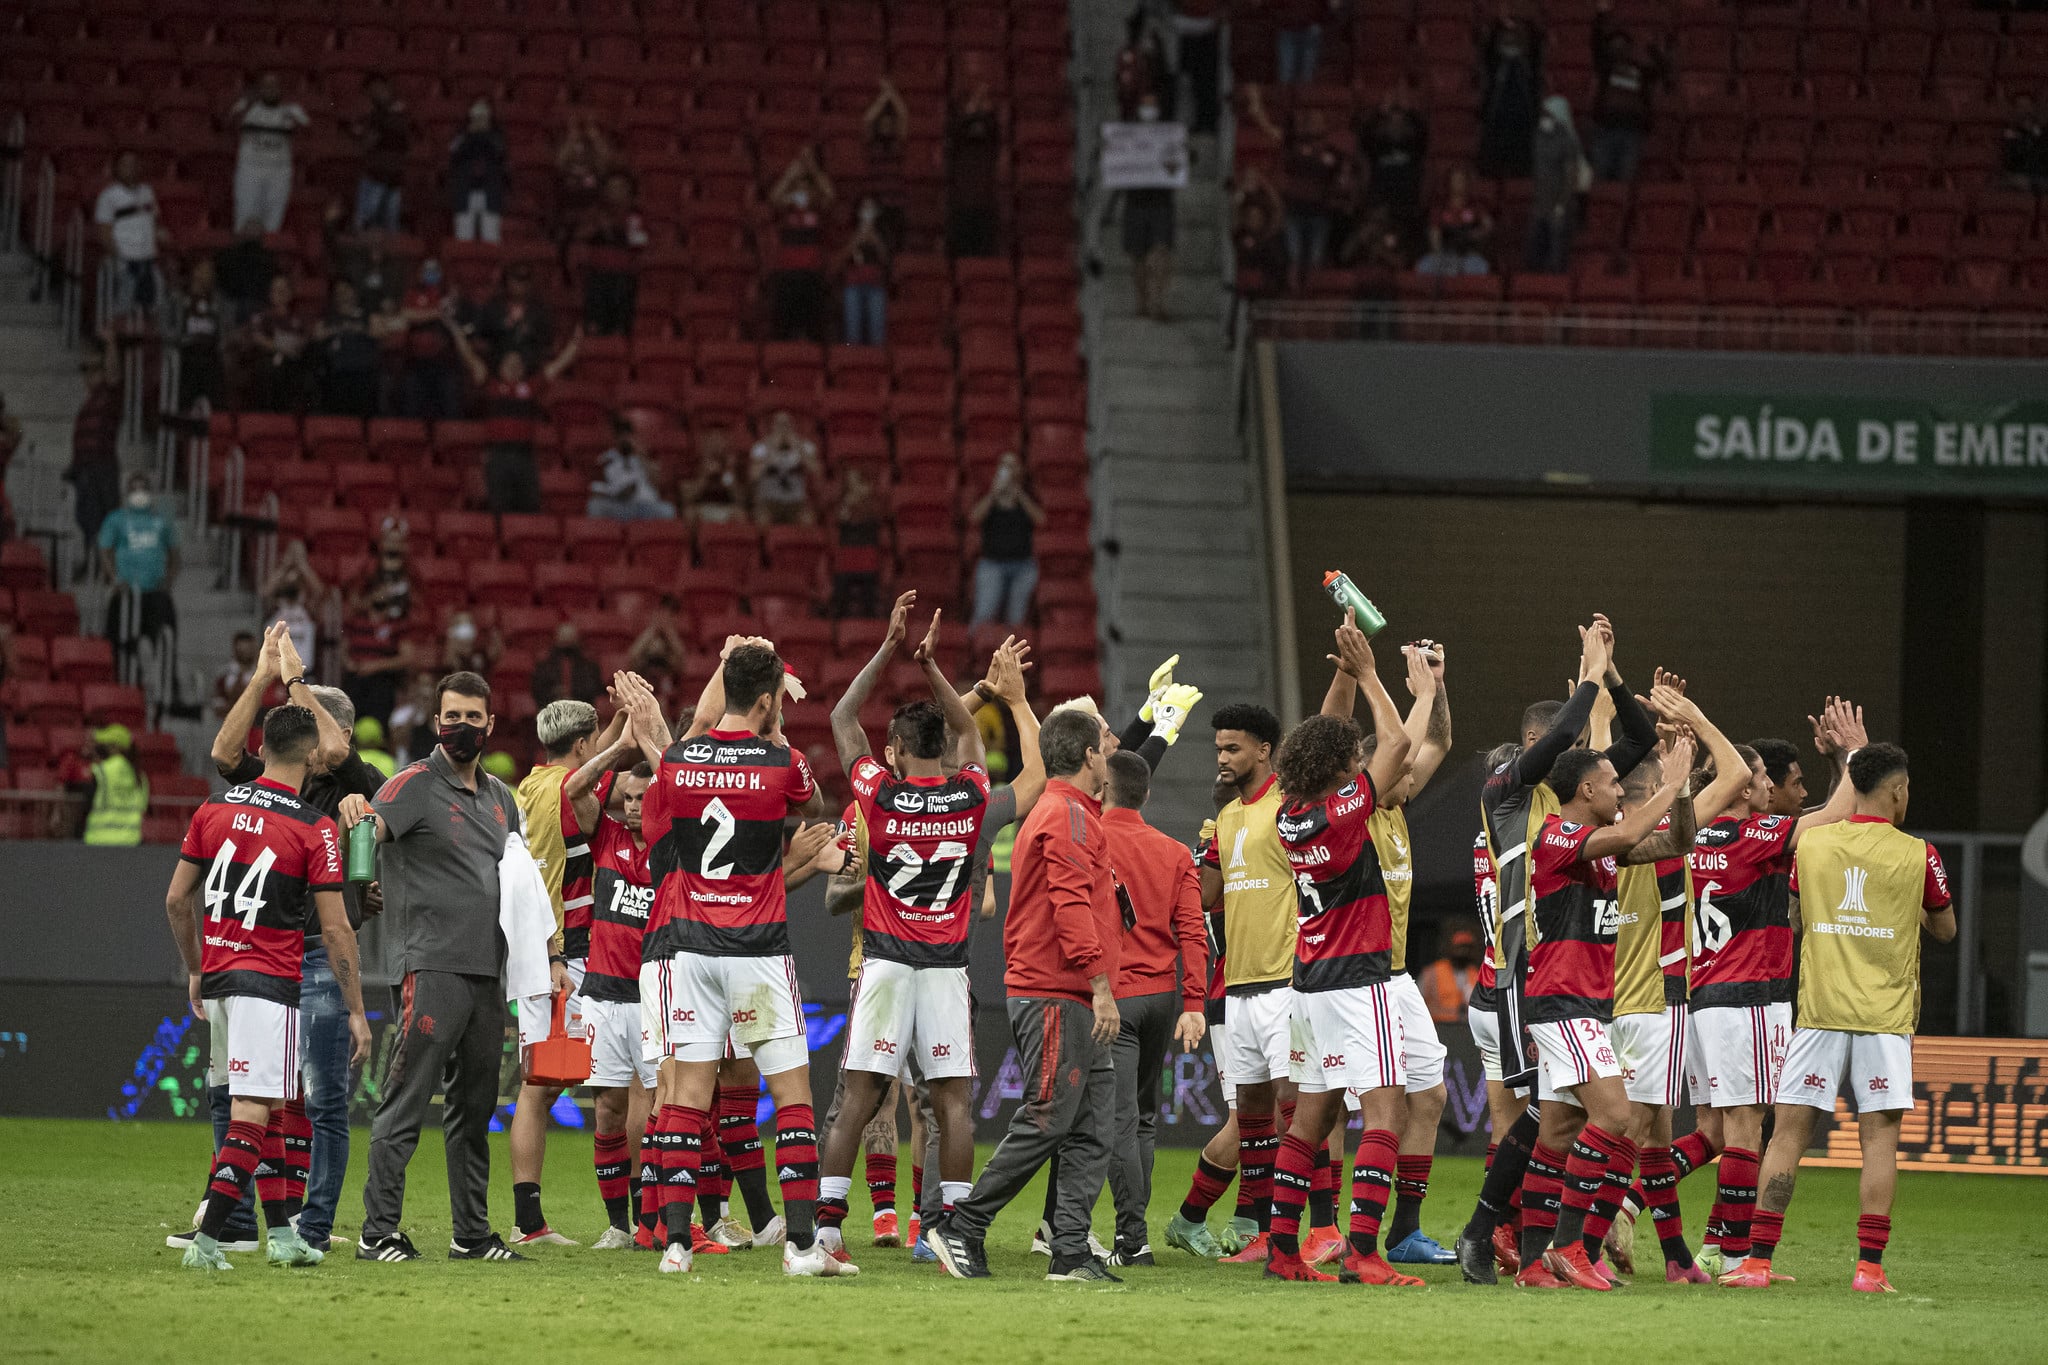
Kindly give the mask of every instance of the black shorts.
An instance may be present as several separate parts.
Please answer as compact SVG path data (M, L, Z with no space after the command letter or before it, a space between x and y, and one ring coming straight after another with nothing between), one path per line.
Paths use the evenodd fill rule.
M1175 213L1174 192L1170 190L1131 190L1127 192L1122 221L1122 244L1126 253L1134 257L1144 257L1156 249L1171 249L1175 242Z

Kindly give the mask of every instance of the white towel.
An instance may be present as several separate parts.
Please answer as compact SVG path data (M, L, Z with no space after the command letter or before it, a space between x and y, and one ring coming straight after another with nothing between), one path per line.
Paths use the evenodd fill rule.
M500 865L500 928L507 947L505 973L506 999L518 1004L520 1042L523 1047L547 1037L551 1027L552 980L548 960L548 944L556 926L544 879L521 834L508 834Z

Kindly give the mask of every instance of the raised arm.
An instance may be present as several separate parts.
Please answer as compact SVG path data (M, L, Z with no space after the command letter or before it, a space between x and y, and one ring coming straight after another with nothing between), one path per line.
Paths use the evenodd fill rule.
M1018 820L1029 813L1045 790L1047 776L1039 746L1039 721L1028 702L1023 669L1029 667L1022 655L1029 648L1020 641L1013 645L1007 641L998 651L991 672L993 689L1005 704L1017 729L1021 754L1020 770L1010 784L1015 798Z
M953 760L956 766L986 766L986 751L979 727L938 664L936 658L943 610L935 608L925 637L913 653L922 666L928 686L945 717Z
M1715 779L1689 802L1697 823L1711 823L1723 813L1752 778L1750 770L1733 743L1684 692L1685 681L1660 669L1648 705L1649 709L1689 728L1715 761Z
M1580 859L1585 862L1605 857L1626 858L1652 835L1673 804L1688 779L1693 751L1691 740L1682 737L1674 744L1670 760L1671 771L1651 798L1617 823L1593 831L1581 848ZM1654 861L1652 857L1635 861ZM1673 856L1667 852L1656 856Z
M631 716L625 705L619 705L600 738L598 752L565 780L564 788L579 828L587 835L594 833L602 813L602 805L597 794L597 787L604 774L613 770L624 756L639 749L637 735L627 732Z
M846 692L835 704L830 714L830 722L836 749L843 767L851 779L856 764L862 759L871 757L870 741L860 723L859 716L886 666L906 634L908 614L916 599L915 589L900 594L892 608L887 631L875 654L849 684Z
M1379 679L1369 642L1363 632L1348 620L1335 633L1337 653L1329 657L1362 688L1373 720L1376 743L1367 771L1378 800L1391 791L1406 772L1411 741L1402 726L1401 714Z
M279 675L287 683L287 696L290 701L311 711L316 721L317 741L316 750L321 761L331 769L346 761L351 747L351 736L317 699L305 681L305 666L283 621L274 626L278 632L277 655Z
M659 703L650 686L636 674L622 672L615 675L613 691L622 712L628 716L628 731L622 738L637 747L642 757L657 774L667 748L672 741L667 723L662 719ZM579 827L594 828L595 820L585 826L579 810ZM580 769L569 781L574 782L582 773ZM598 774L593 773L589 781L594 785Z
M1451 727L1446 690L1441 673L1444 662L1442 646L1428 640L1404 649L1409 671L1408 684L1415 701L1403 725L1411 744L1409 767L1412 780L1407 788L1410 800L1428 784L1448 754L1451 743Z
M827 849L833 845L835 833L832 823L820 821L800 826L791 838L782 866L787 890L794 890L822 871L830 871L821 865L826 859Z
M246 751L246 741L261 708L262 697L278 674L278 638L286 632L281 622L266 628L256 668L249 681L224 718L211 747L212 760L223 778L230 780Z
M1634 846L1621 860L1624 864L1635 865L1649 864L1686 855L1691 851L1697 830L1697 822L1693 800L1685 792L1682 785L1670 808L1671 822L1667 829L1652 834Z
M1854 811L1856 794L1853 784L1847 778L1848 756L1868 742L1861 707L1839 697L1829 697L1820 723L1833 748L1842 772L1827 800L1821 807L1801 815L1796 822L1791 839L1793 847L1809 829L1841 821Z
M1610 668L1611 648L1604 616L1595 615L1593 626L1579 628L1582 639L1582 654L1578 685L1548 731L1523 752L1517 763L1517 775L1525 785L1532 786L1543 781L1559 756L1572 746L1588 722L1601 681Z
M455 320L449 312L445 311L441 314L441 321L449 336L473 383L481 385L488 381L489 372L481 357L476 352L465 331Z
M583 335L580 323L573 331L568 341L545 367L543 371L543 377L551 383L562 377L575 362Z

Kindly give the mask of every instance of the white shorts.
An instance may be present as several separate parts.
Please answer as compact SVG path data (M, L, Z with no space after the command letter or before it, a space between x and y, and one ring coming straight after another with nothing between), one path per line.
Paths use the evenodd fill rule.
M1496 1010L1473 1008L1468 1010L1468 1027L1481 1057L1484 1080L1498 1084L1503 1079L1499 1043L1500 1016Z
M1628 1100L1640 1104L1674 1106L1682 1102L1687 1006L1678 1003L1656 1013L1640 1013L1617 1016L1609 1026L1609 1036L1620 1059Z
M1226 997L1226 1020L1228 1031L1220 1058L1221 1069L1235 1088L1290 1077L1290 1042L1295 993L1287 984L1257 994Z
M1912 1089L1912 1041L1910 1035L1882 1034L1857 1034L1828 1030L1799 1028L1794 1031L1783 1065L1780 1101L1832 1112L1837 1092L1847 1096L1856 1112L1905 1111L1915 1107Z
M1791 1005L1785 1002L1758 1006L1693 1008L1689 1012L1684 1060L1691 1103L1717 1108L1775 1104L1780 1077L1791 1032Z
M565 1008L565 1033L567 1037L574 1038L591 1037L588 1021L587 1003L581 993L582 984L586 973L587 959L579 958L566 961L565 968L570 984L570 991Z
M1388 994L1401 1019L1406 1092L1410 1094L1426 1091L1443 1084L1447 1053L1415 979L1404 972L1393 975L1388 984Z
M789 955L749 957L678 953L668 960L642 966L643 1017L651 997L664 1056L687 1062L718 1062L728 1057L728 1038L754 1060L762 1075L774 1075L809 1064L804 1015L793 959Z
M1589 1017L1528 1025L1538 1053L1536 1097L1540 1101L1559 1101L1584 1108L1571 1092L1574 1087L1599 1077L1618 1077L1622 1068L1604 1023Z
M209 1085L227 1085L231 1096L256 1099L289 1100L299 1098L299 1012L297 1007L253 996L232 996L204 1001L210 1032Z
M1402 1019L1387 982L1373 985L1330 991L1296 993L1294 1017L1291 1077L1303 1093L1324 1093L1338 1089L1363 1092L1406 1084Z
M1205 1036L1210 1046L1213 1062L1216 1068L1225 1108L1234 1109L1236 1105L1236 1087L1225 1068L1225 1059L1227 1052L1227 1024L1219 1021L1207 1024Z
M587 1084L595 1088L612 1088L638 1085L649 1088L655 1084L659 1057L648 1057L646 1024L640 1003L594 1000L582 1001L582 1018L592 1049L592 1070Z
M969 1077L975 1075L969 978L966 968L933 967L921 968L865 956L851 994L843 1066L895 1077L913 1055L926 1079Z

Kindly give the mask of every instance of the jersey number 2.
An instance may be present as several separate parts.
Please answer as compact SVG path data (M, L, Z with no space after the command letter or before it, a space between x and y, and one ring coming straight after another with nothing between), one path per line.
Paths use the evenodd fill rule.
M265 847L245 871L232 896L235 914L241 918L245 930L251 929L264 903L264 885L276 859L275 850ZM203 888L209 920L221 920L230 895L226 885L236 851L235 842L228 840L223 843L208 871Z
M732 874L733 864L729 862L721 866L712 866L713 861L735 833L737 822L721 798L714 798L706 805L701 821L714 829L701 855L702 875L709 879L726 879Z

